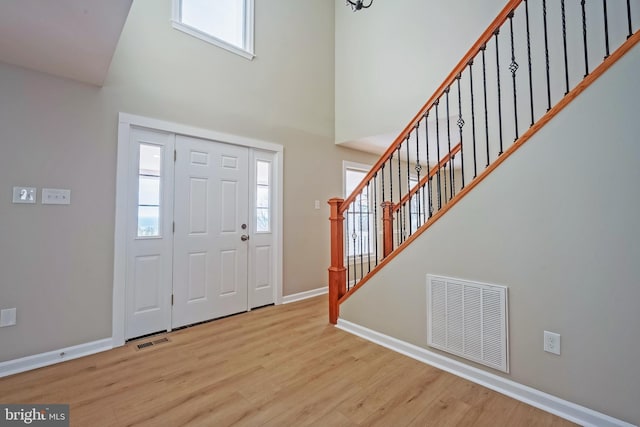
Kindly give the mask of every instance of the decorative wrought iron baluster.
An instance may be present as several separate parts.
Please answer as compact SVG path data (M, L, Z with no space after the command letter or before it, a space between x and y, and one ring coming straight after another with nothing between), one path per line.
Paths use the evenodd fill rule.
M626 4L627 8L627 13L628 29L628 33L627 38L630 38L633 34L632 26L631 9L630 0L627 0Z
M407 165L406 169L407 173L407 194L411 191L410 178L410 151L409 147L410 143L410 132L407 136L406 145ZM409 235L410 237L412 233L411 212L411 206L409 201L409 222L408 226L409 228ZM417 135L417 131L416 129L416 133Z
M514 13L512 10L509 15L510 31L511 57L511 62L509 66L512 76L513 89L514 103L514 117L515 137L514 141L518 139L519 135L518 126L517 94L516 73L519 67L519 66L515 59L514 41L513 28L513 21Z
M604 59L608 58L610 54L609 39L608 23L607 4L607 0L603 0L603 6L604 24L605 42L606 54L604 58Z
M582 21L583 43L584 51L585 69L585 73L584 77L589 75L588 55L587 34L587 23L586 19L585 0L581 0Z
M399 144L397 148L398 170L398 195L399 203L402 198L402 193L403 193L401 188L402 184L401 169L401 144ZM398 245L404 241L404 214L403 210L404 206L401 206L398 210L398 214L400 224L398 240Z
M359 236L360 244L360 276L361 280L364 276L363 271L363 253L364 247L363 249L364 237L363 227L362 214L362 189L359 194L359 220L360 232Z
M428 196L427 194L428 202L424 200L424 186L423 189L423 199L425 208L425 212L428 208L428 219L432 216L433 209L432 198L432 178L430 175L429 147L429 142L428 121L429 111L427 111L425 115L425 129L426 151L426 166L427 182Z
M366 218L367 238L367 242L366 249L367 247L368 268L368 272L372 271L371 270L371 230L372 232L370 221L370 199L371 195L370 190L370 185L371 181L367 181L367 189L366 212ZM375 174L373 178L375 180Z
M439 113L438 109L440 100L439 101L439 97L435 102L436 120L436 134L437 152L437 156L436 165L439 161L440 157L440 147L439 124ZM437 186L438 206L438 210L440 210L442 206L441 183L441 168L438 168L437 175Z
M390 187L389 192L390 194L389 201L393 202L393 153L395 152L392 152L389 158L389 183ZM383 200L383 202L385 201L387 200Z
M551 103L550 80L550 62L549 58L548 37L547 15L546 0L543 0L542 4L543 6L543 16L544 34L545 56L546 73L547 93L547 98L548 104L547 111L551 110Z
M488 115L487 89L486 70L486 63L485 58L486 44L483 44L480 49L482 54L483 93L484 97L484 108L485 130L486 152L486 163L485 168L489 166L490 162L489 134Z
M561 5L562 27L564 56L565 74L565 84L566 88L565 95L569 92L569 84L568 61L567 45L566 24L566 17L565 4L565 0L561 0Z
M468 64L469 67L470 83L471 111L472 127L473 158L474 172L473 178L477 178L477 170L476 147L476 140L475 117L474 95L473 76L473 60L470 60Z
M353 265L353 281L354 285L358 283L357 274L357 267L356 263L357 257L356 248L357 248L356 244L356 240L358 236L356 232L356 220L355 207L356 201L354 200L351 204L352 211L353 231L352 235L353 245L353 259L352 257Z
M445 88L446 100L447 127L448 156L449 170L450 189L449 198L450 201L454 194L453 188L455 184L453 170L453 165L452 163L455 158L450 155L451 151L451 145L450 122L450 116L449 99L450 87ZM445 182L445 196L446 194L446 180ZM446 174L446 165L445 167L445 176Z
M415 128L416 132L416 162L415 169L417 176L417 181L419 186L421 174L420 176L422 167L420 163L419 150L419 130L420 122L419 120ZM416 192L415 196L417 211L417 215L418 220L416 223L417 227L420 227L422 225L420 221L421 217L421 201L418 193L419 189Z
M456 77L457 82L458 98L458 111L459 115L457 123L459 130L460 155L461 163L461 189L464 189L465 183L464 153L463 146L464 148L463 139L463 134L462 129L465 123L462 117L461 86L460 88L461 74Z
M377 177L378 173L376 172L373 178L373 204L374 212L373 225L375 253L375 266L379 265L378 264L378 229L377 206ZM381 169L384 170L384 163Z
M494 33L495 38L496 52L497 81L498 108L499 132L499 151L498 155L501 155L503 152L503 139L502 124L501 93L501 85L500 72L499 49L499 28Z
M347 289L349 289L350 283L350 269L351 265L350 258L350 243L349 245L351 234L350 235L349 218L349 209L344 213L346 213L346 219L345 224L346 230L345 237L346 235L345 242L346 249L347 273Z
M533 125L535 121L534 116L534 107L533 92L532 69L531 49L530 32L530 24L529 15L528 0L524 0L525 6L526 31L527 45L528 73L529 71L529 83L530 105L530 109L531 119L530 126L534 126Z

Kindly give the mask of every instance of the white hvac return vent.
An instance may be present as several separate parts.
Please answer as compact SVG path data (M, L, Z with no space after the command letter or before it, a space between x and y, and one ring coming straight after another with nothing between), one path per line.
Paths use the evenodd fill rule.
M509 372L508 355L508 311L507 288L503 286L491 285L471 282L464 280L432 275L427 275L428 336L427 341L429 346L451 353L505 372Z

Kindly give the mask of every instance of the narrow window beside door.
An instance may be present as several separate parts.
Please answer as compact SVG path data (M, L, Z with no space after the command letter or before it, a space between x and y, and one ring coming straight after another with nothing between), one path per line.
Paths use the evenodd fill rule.
M162 150L160 146L144 144L140 144L139 149L138 203L138 226L137 237L160 237L160 210L161 176Z
M270 213L270 184L271 166L270 162L258 160L256 162L256 232L260 233L271 232Z

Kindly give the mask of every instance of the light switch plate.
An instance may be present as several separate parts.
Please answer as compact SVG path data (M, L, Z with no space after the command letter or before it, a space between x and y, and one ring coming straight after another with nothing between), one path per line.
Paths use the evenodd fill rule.
M16 308L12 308L10 309L6 309L0 310L0 327L12 326L16 324Z
M60 189L42 188L42 204L70 205L71 190L67 189Z
M13 203L31 204L35 204L37 196L37 191L35 187L28 187L15 186L13 189Z

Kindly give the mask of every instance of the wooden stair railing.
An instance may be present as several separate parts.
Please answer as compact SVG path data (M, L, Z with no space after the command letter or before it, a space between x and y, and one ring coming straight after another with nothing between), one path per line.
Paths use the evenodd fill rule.
M436 221L635 45L640 39L629 2L602 2L601 9L582 0L562 0L558 3L544 0L510 0L425 104L375 164L362 181L346 199L334 198L328 201L331 207L331 265L329 269L329 321L335 325L339 315L339 304L343 302ZM550 40L562 40L562 52L549 48ZM526 121L530 126L521 134L519 125ZM591 23L596 20L604 20L602 27ZM458 144L452 147L452 129ZM562 19L547 19L558 16Z

